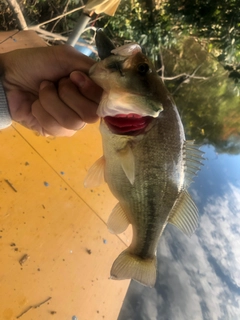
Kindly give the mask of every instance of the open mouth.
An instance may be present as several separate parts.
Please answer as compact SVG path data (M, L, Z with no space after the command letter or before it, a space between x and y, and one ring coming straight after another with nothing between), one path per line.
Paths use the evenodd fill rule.
M135 114L130 114L126 115L122 114L120 114L113 117L109 116L104 117L104 119L109 128L113 133L117 134L121 134L136 135L142 133L144 130L146 128L153 118L149 116L142 117L142 116Z

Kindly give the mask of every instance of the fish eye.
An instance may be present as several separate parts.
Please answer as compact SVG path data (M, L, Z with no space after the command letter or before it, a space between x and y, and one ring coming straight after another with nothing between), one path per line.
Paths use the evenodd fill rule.
M143 75L147 73L149 70L150 69L148 64L146 63L140 63L137 67L137 71L141 74Z

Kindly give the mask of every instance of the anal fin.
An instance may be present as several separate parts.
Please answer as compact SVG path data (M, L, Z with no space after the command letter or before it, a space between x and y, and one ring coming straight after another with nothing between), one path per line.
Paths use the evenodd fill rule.
M198 210L195 204L186 190L182 190L171 211L170 216L168 222L174 225L178 228L185 234L190 237L195 230L196 230L198 223Z
M97 160L90 168L84 181L84 186L87 187L94 187L98 186L104 182L104 177L105 159L103 155L102 157Z
M119 234L125 231L127 228L129 224L129 221L127 217L120 204L121 203L117 203L117 204L112 211L111 215L109 217L107 224L108 229L111 233L118 234Z

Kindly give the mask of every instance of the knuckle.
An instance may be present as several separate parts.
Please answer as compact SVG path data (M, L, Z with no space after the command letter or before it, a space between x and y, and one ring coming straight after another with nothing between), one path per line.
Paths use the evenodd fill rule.
M84 122L89 123L93 123L97 122L98 118L97 114L85 114L87 115L83 115L82 118Z

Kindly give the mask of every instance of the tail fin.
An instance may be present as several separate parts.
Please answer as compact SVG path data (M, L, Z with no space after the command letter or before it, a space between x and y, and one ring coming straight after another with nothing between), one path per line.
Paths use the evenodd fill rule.
M133 279L137 281L146 286L153 287L156 281L156 256L152 259L144 259L138 256L133 254L127 249L122 252L114 262L111 271L111 278L118 280L129 279Z

